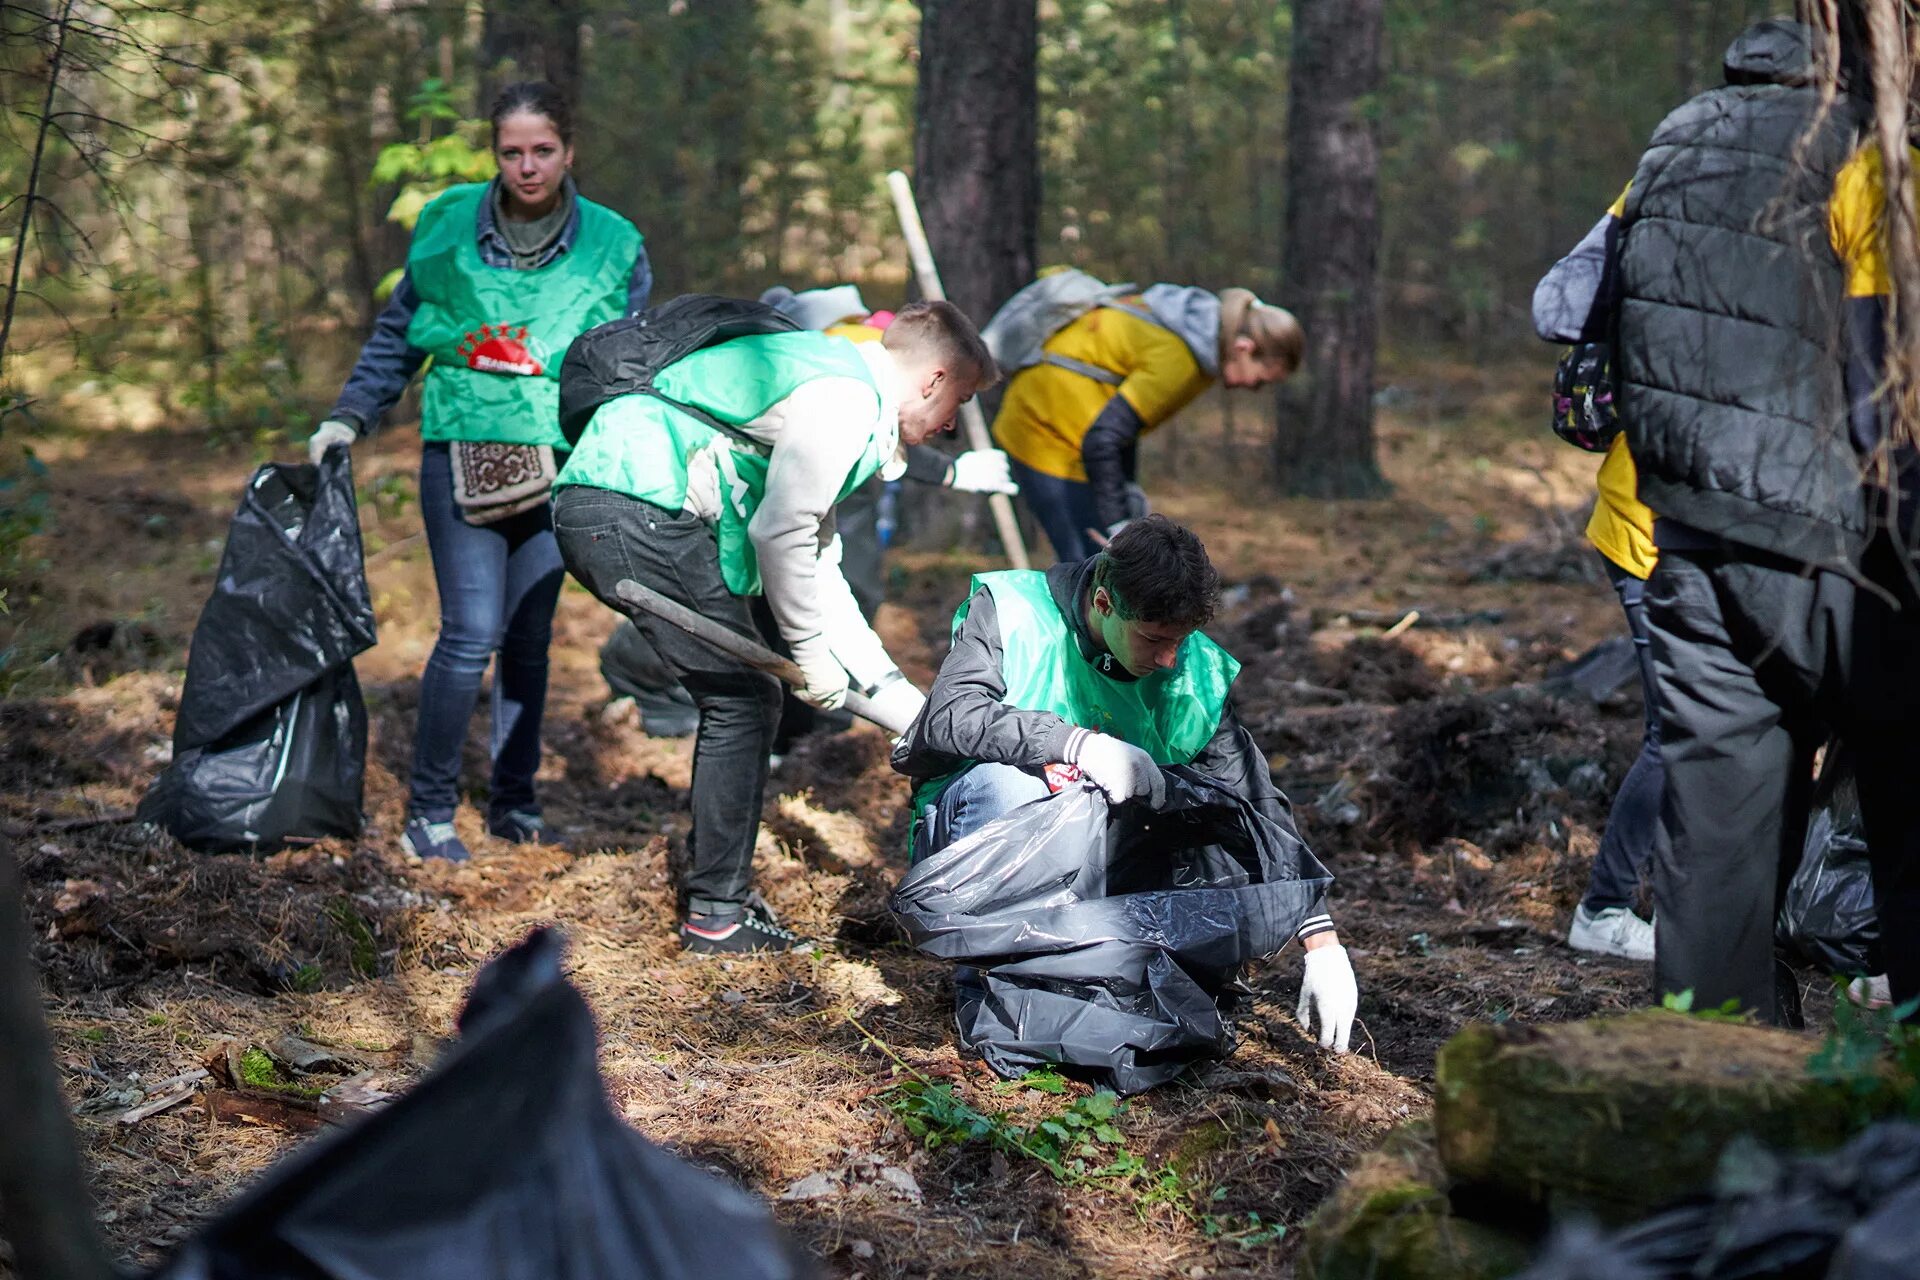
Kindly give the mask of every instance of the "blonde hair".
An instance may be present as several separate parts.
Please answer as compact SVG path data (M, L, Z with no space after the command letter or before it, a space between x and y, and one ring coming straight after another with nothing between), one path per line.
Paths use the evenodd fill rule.
M1233 342L1241 337L1252 338L1255 356L1263 363L1283 365L1283 376L1291 376L1299 368L1304 356L1304 330L1292 313L1283 308L1262 302L1253 292L1242 288L1228 288L1220 292L1219 356L1223 363L1230 355Z

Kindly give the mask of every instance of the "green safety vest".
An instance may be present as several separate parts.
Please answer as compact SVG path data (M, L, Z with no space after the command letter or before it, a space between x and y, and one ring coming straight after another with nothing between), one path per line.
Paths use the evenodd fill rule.
M808 381L830 377L853 378L874 389L876 413L861 455L835 498L841 501L882 468L896 449L897 423L876 420L880 397L869 368L853 342L812 331L739 337L695 352L661 370L652 381L659 392L738 428L753 422ZM595 411L555 486L586 485L623 493L671 511L681 511L686 501L689 460L724 433L648 394L638 393L613 398ZM723 578L731 593L744 596L761 594L762 585L748 527L765 494L769 450L727 437L714 452L720 469L721 508L715 531Z
M994 601L1002 648L1001 674L1007 690L1001 702L1012 708L1053 713L1073 725L1113 736L1145 750L1159 765L1188 764L1216 734L1231 687L1240 670L1240 663L1206 635L1194 631L1180 646L1175 666L1132 681L1106 676L1082 656L1078 640L1050 594L1044 571L994 571L974 576L967 600L952 619L955 636L967 616L973 592L986 587ZM912 802L914 824L945 787L972 767L973 763L917 785Z
M491 184L456 185L431 202L420 216L408 255L407 274L421 301L407 332L408 343L433 357L424 382L421 437L425 440L485 441L566 447L558 422L558 378L561 359L572 340L591 327L622 316L627 309L629 280L643 238L628 220L596 203L577 196L580 224L570 247L541 269L521 270L488 266L480 257L476 236L477 217Z

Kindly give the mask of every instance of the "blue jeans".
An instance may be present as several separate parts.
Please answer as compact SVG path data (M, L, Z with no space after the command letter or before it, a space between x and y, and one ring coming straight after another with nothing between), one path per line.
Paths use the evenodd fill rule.
M1640 667L1645 710L1642 747L1617 791L1590 875L1589 885L1582 904L1591 912L1632 905L1641 882L1649 874L1665 787L1665 770L1660 751L1660 727L1644 598L1645 582L1607 561L1605 566L1625 612Z
M514 810L538 812L533 783L540 761L540 730L546 696L551 625L565 573L552 529L550 505L544 505L486 526L469 525L460 515L453 497L450 445L439 441L424 446L420 478L420 501L440 599L441 628L421 681L408 815L449 821L457 804L462 747L489 661L499 654L492 692L490 819Z
M1092 556L1098 549L1088 535L1088 531L1101 528L1092 486L1088 483L1058 478L1035 470L1009 456L1010 470L1028 506L1043 527L1059 561L1076 563Z
M922 815L922 829L914 861L935 853L1020 805L1048 796L1051 788L1038 774L1005 764L985 763L976 765L947 786Z

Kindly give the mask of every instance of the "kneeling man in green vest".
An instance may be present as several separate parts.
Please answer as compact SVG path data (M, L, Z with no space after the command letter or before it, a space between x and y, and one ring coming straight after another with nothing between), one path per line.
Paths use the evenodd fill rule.
M763 595L784 645L807 679L798 696L817 707L834 708L855 688L904 721L924 702L873 634L844 579L832 516L835 505L874 475L904 470L904 450L950 428L962 403L998 378L994 363L971 322L952 304L934 301L902 309L882 342L860 344L812 330L740 337L694 352L655 374L652 384L663 396L711 416L725 432L653 395L626 394L599 407L555 484L554 529L567 569L602 601L625 613L614 593L621 579L632 579L750 638L759 639L749 601ZM684 948L707 953L790 950L802 941L774 921L751 890L753 853L781 703L780 683L651 616L634 620L692 697L700 713L693 764Z
M1199 630L1212 617L1221 584L1198 536L1156 514L1127 523L1098 555L1045 570L994 572L975 576L972 595L956 616L953 642L923 710L893 753L893 767L915 780L916 862L1013 808L1051 793L1048 773L1070 765L1116 804L1142 797L1157 801L1164 786L1161 765L1186 764L1245 797L1264 816L1292 833L1291 806L1272 782L1264 756L1227 701L1240 664ZM1317 909L1298 930L1306 958L1297 1016L1310 1034L1317 1021L1320 1046L1345 1053L1358 1001L1356 978L1329 916Z

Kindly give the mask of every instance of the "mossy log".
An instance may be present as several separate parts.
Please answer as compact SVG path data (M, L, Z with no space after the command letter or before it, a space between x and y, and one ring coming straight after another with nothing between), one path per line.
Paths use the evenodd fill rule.
M1649 1010L1616 1017L1538 1027L1508 1024L1467 1028L1442 1047L1436 1066L1435 1130L1438 1154L1455 1187L1467 1189L1473 1201L1585 1211L1607 1222L1626 1223L1675 1200L1707 1190L1724 1148L1743 1133L1783 1152L1837 1147L1856 1129L1852 1100L1808 1075L1811 1041L1786 1031Z
M1454 1215L1448 1198L1446 1175L1434 1150L1432 1128L1424 1120L1395 1131L1380 1149L1363 1154L1341 1185L1307 1223L1299 1271L1306 1280L1495 1280L1519 1271L1528 1261L1529 1245L1522 1237Z

